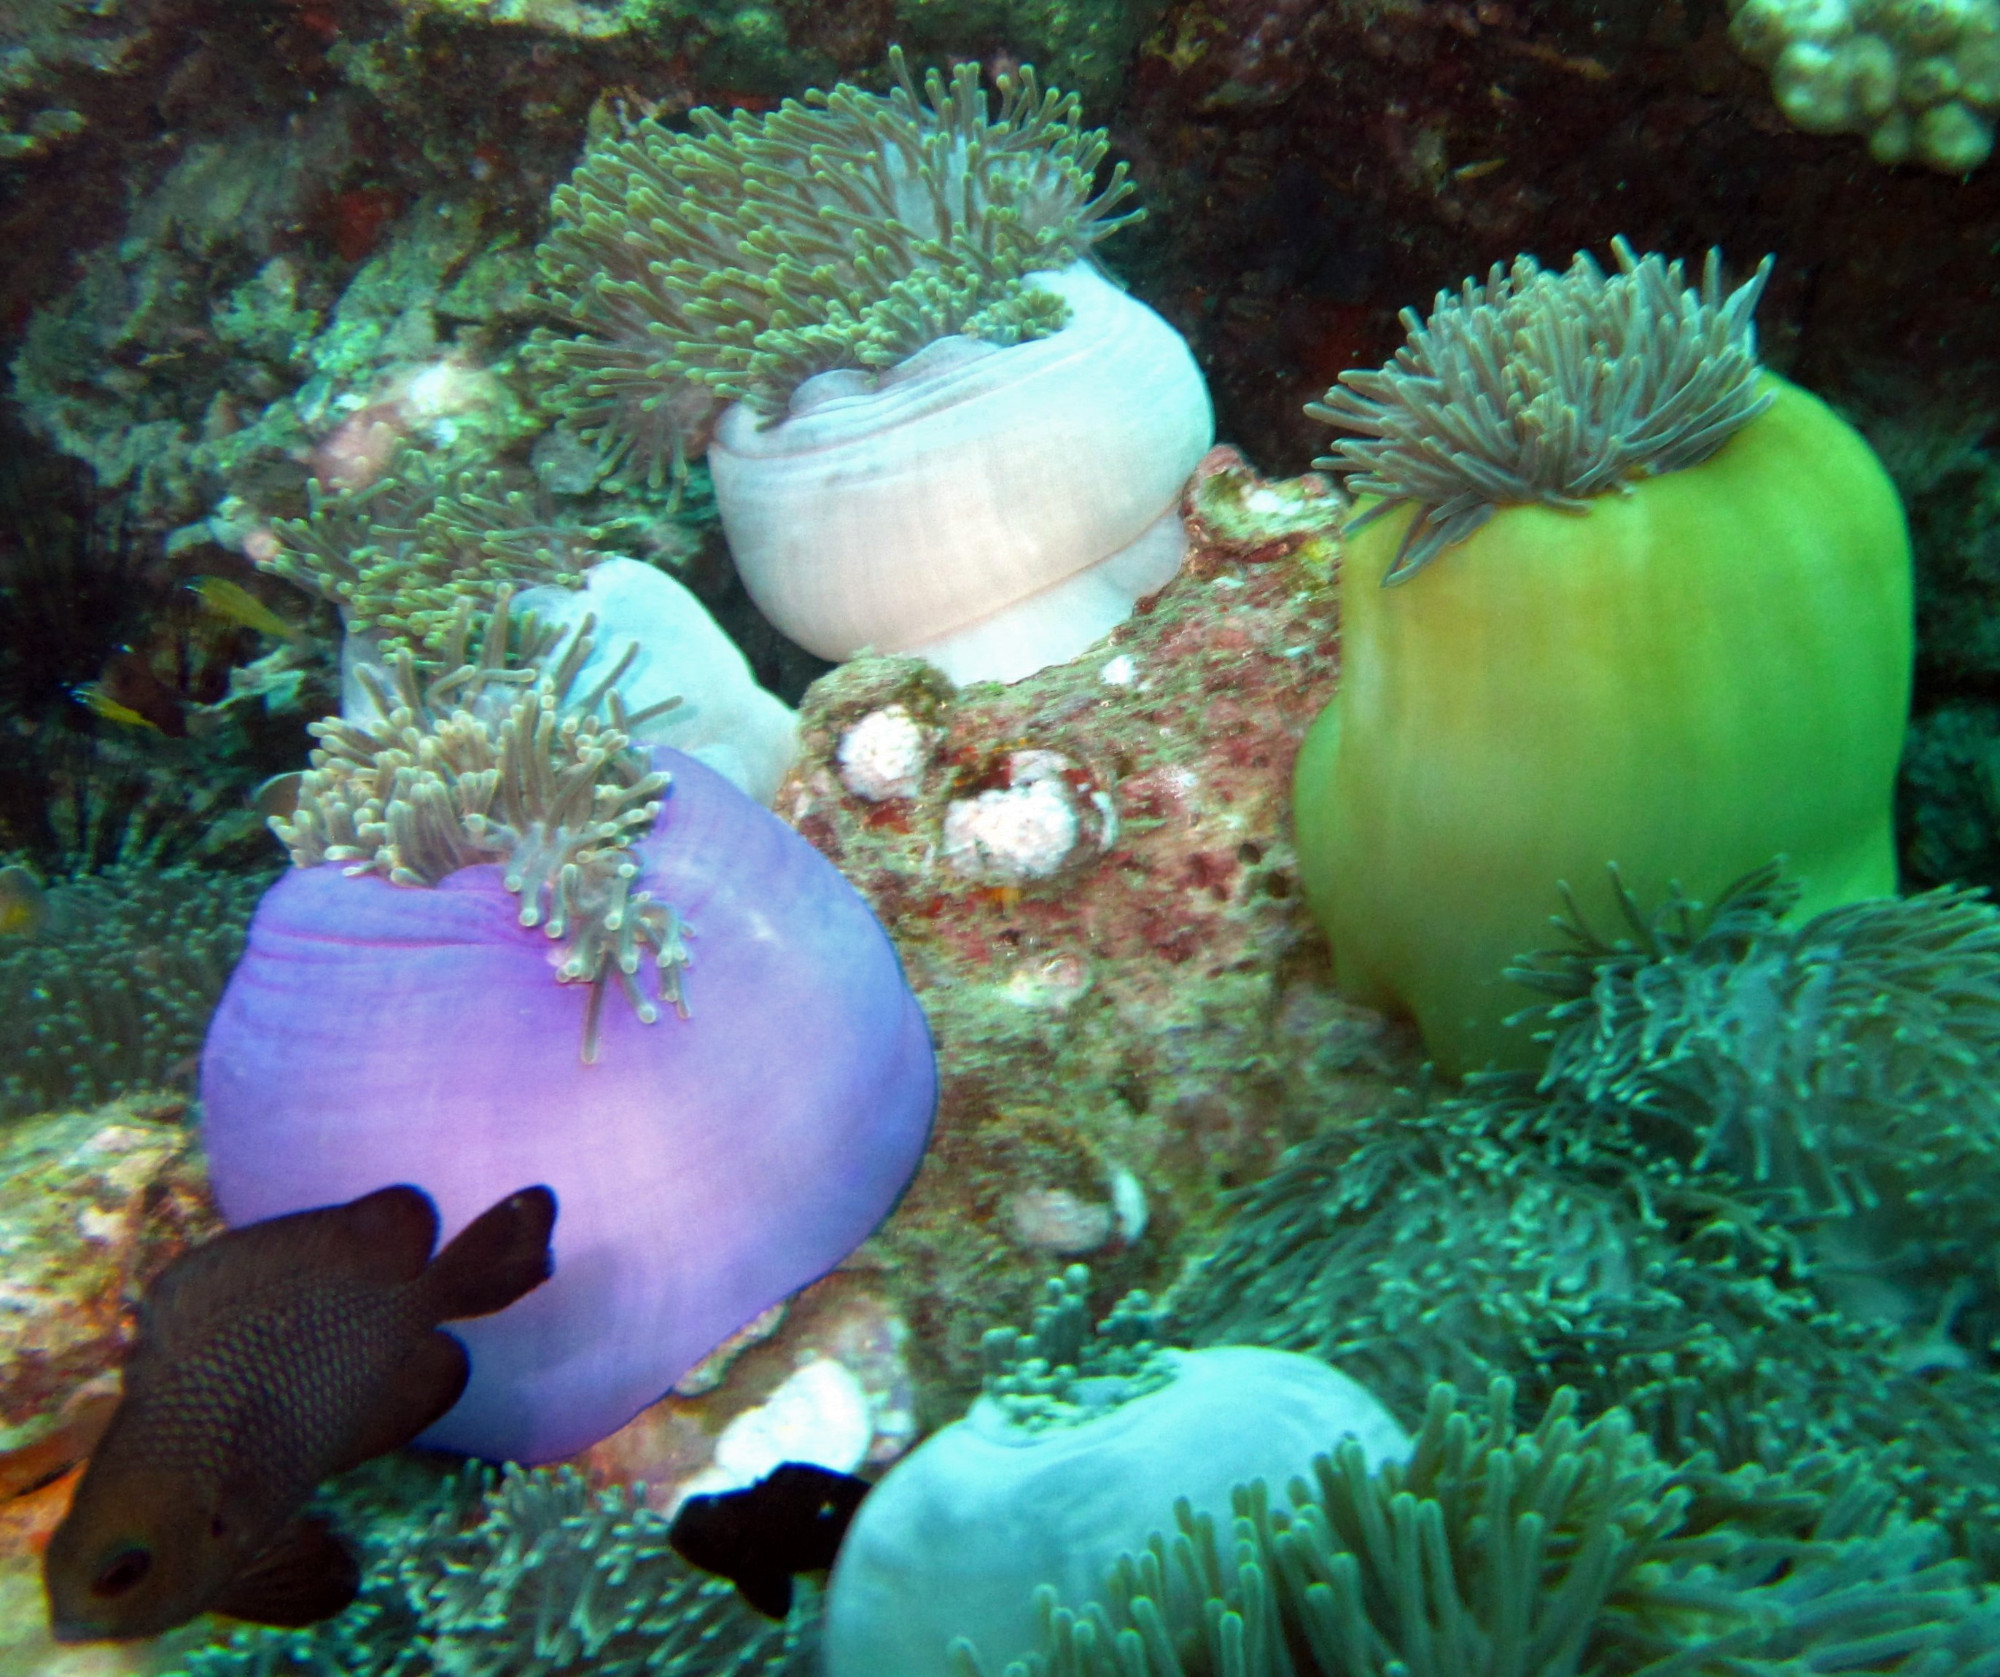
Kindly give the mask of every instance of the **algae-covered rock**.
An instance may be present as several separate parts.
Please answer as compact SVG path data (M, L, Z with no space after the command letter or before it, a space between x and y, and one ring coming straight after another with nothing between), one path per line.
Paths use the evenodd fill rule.
M90 1110L53 1114L0 1127L0 1268L6 1276L5 1304L0 1309L0 1492L19 1492L22 1454L58 1433L64 1403L83 1385L116 1366L129 1342L127 1311L147 1282L186 1245L218 1228L191 1129L181 1122L182 1103L137 1097ZM51 1460L49 1478L81 1457L86 1441L69 1460Z
M1211 1234L1226 1190L1262 1175L1287 1142L1381 1100L1397 1036L1332 994L1322 945L1296 894L1285 790L1299 739L1336 675L1335 628L1325 595L1336 503L1322 479L1265 482L1224 449L1199 470L1187 503L1194 540L1184 573L1081 658L1013 685L955 688L918 660L863 658L820 680L803 702L801 760L774 806L853 878L894 936L937 1039L944 1094L931 1154L904 1203L875 1244L926 1358L941 1359L954 1386L974 1382L980 1332L1019 1308L1059 1259L1087 1254L1106 1295L1165 1278Z

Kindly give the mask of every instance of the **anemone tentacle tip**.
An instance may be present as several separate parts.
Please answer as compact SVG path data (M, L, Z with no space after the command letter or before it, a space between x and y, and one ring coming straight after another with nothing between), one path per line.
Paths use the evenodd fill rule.
M1576 512L1597 496L1704 461L1771 404L1756 355L1753 310L1774 265L1770 255L1737 288L1725 289L1719 250L1708 251L1698 285L1688 283L1681 261L1636 254L1622 234L1611 241L1617 271L1608 275L1587 252L1578 252L1567 271L1545 270L1527 254L1437 295L1428 318L1404 310L1407 341L1381 370L1348 370L1306 413L1345 433L1314 466L1340 473L1358 504L1347 528L1358 529L1403 503L1416 506L1384 585L1400 583L1479 529L1500 505L1537 503Z

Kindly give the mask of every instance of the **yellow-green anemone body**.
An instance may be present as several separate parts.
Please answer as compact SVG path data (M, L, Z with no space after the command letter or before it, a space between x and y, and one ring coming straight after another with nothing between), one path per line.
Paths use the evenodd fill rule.
M1781 852L1805 889L1798 914L1895 891L1890 805L1911 682L1912 592L1907 527L1893 486L1863 439L1811 394L1765 374L1774 401L1704 462L1595 497L1581 513L1530 504L1502 506L1476 532L1394 587L1382 587L1416 506L1401 505L1351 536L1340 581L1344 665L1336 697L1307 734L1294 777L1302 883L1332 947L1339 985L1355 1000L1414 1016L1433 1061L1451 1073L1533 1062L1529 1031L1503 1021L1534 998L1501 976L1513 957L1548 944L1561 881L1600 928L1619 923L1606 866L1613 863L1641 904L1661 900L1672 880L1702 899Z

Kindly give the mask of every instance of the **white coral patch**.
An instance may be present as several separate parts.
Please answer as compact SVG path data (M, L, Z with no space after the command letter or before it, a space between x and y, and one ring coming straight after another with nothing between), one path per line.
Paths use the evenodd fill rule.
M803 1363L763 1404L735 1416L718 1436L711 1466L687 1482L678 1492L678 1498L740 1489L756 1483L785 1462L805 1462L839 1472L851 1472L865 1461L876 1430L869 1398L859 1379L843 1363L827 1357L813 1357Z
M1060 1256L1081 1256L1099 1249L1110 1239L1116 1223L1112 1206L1087 1200L1066 1188L1030 1187L1009 1195L1002 1210L1009 1234L1017 1244L1032 1251L1044 1251Z
M904 705L893 704L865 715L842 734L837 750L840 778L850 793L871 802L917 797L932 752L925 731Z
M1062 780L1039 778L950 803L943 826L944 857L950 866L966 877L1007 885L1048 878L1060 870L1077 846L1080 828L1074 797Z

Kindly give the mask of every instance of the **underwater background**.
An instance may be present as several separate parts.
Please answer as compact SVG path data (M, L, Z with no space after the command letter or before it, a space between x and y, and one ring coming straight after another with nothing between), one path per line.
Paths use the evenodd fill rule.
M1102 1674L2000 1673L2000 307L2000 0L9 0L0 17L0 1677ZM463 1330L474 1384L422 1439L327 1480L313 1498L362 1563L353 1605L298 1629L197 1614L160 1637L58 1644L42 1574L163 1271L232 1226L413 1181L456 1229L531 1182L556 1187L555 1281ZM785 1460L877 1480L835 1569L773 1620L667 1542L683 1498L748 1485Z

